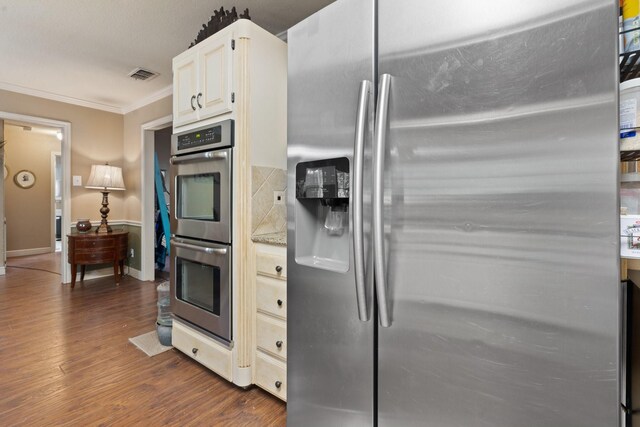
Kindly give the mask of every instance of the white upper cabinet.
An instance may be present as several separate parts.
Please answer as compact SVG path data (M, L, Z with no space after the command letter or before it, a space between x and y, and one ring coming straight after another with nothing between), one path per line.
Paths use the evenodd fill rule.
M200 62L200 88L202 96L200 102L200 119L215 116L232 110L232 89L231 85L232 73L232 39L229 37L216 43L210 43L202 47L199 54Z
M231 33L222 32L207 39L174 58L173 63L173 74L174 96L173 100L174 128L232 111L232 45L233 41Z
M173 66L173 84L174 90L173 105L174 121L176 125L189 123L198 120L198 110L195 104L195 95L198 93L196 55L189 55L185 57L180 57L180 61L174 61Z

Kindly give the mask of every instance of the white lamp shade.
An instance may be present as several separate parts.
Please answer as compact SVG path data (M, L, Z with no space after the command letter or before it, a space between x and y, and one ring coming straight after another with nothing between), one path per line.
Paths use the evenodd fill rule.
M122 169L119 167L108 165L92 165L89 178L85 188L93 189L108 190L125 190L125 187L122 174Z

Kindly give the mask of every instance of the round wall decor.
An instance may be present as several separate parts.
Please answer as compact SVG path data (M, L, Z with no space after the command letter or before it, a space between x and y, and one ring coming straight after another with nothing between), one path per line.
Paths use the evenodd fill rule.
M15 184L21 188L26 189L31 188L35 184L36 178L33 172L26 170L21 170L14 175L14 180Z

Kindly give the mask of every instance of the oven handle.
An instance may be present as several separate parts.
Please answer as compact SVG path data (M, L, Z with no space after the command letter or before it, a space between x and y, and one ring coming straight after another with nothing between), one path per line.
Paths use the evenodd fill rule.
M216 160L227 159L227 151L218 151L212 152L211 151L207 152L187 155L177 156L172 156L170 160L170 164L174 164L192 161L204 159L209 159Z
M171 243L172 246L187 249L206 253L211 254L226 255L228 250L225 248L215 248L205 247L184 243L178 241L172 240Z

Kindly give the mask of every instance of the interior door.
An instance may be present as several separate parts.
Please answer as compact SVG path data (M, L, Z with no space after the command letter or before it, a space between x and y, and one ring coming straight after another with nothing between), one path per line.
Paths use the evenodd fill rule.
M353 176L353 156L361 86L364 80L373 83L373 0L357 0L335 2L289 30L288 35L288 189L287 193L288 235L287 331L288 339L287 368L287 422L288 426L372 425L374 414L374 322L360 320L354 278L353 220L349 219L343 234L332 234L326 226L326 216L330 208L321 204L320 200L296 200L296 170L299 163L346 158ZM370 120L365 120L364 140L369 148L363 156L370 155L373 102L373 84L364 105ZM364 179L364 193L369 193L370 179ZM348 213L350 217L353 208L350 203Z
M617 83L616 12L618 4L608 0L512 2L491 0L468 2L379 0L379 74L390 74L385 165L384 218L388 264L386 274L391 327L379 329L379 426L616 426L620 412L618 396L618 327L619 323L617 165Z

